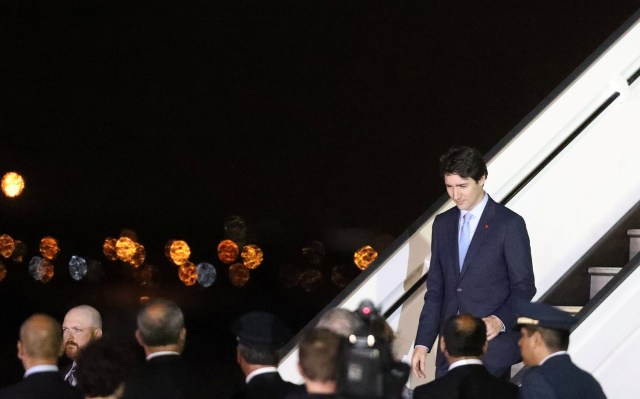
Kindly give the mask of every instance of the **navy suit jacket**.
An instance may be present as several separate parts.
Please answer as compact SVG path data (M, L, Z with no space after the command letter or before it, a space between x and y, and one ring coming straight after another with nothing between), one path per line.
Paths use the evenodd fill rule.
M413 399L449 398L467 398L516 399L518 394L518 387L510 383L490 374L483 365L464 365L455 368L438 378L429 383L415 388L413 395Z
M569 355L564 354L551 357L540 366L535 366L528 369L524 372L520 394L520 398L527 399L533 398L540 399L607 399L600 385L591 374L577 367L571 360Z
M80 392L71 387L68 383L64 381L58 371L46 371L31 374L18 383L0 390L0 399L78 399L82 398Z
M297 385L283 380L277 371L255 375L248 383L243 386L242 390L236 392L232 395L232 399L281 399L291 395L301 395L306 394L306 389L304 385Z
M479 318L495 315L504 323L507 330L491 340L483 361L488 370L494 374L501 374L521 359L518 345L519 333L511 328L515 323L517 305L522 301L530 302L536 291L533 271L529 238L523 217L489 198L472 238L461 272L458 257L458 232L460 209L454 207L436 216L432 228L431 259L427 279L427 288L421 313L415 343L431 349L446 319L459 313L470 313ZM438 376L446 373L448 366L443 354L438 350L436 363Z

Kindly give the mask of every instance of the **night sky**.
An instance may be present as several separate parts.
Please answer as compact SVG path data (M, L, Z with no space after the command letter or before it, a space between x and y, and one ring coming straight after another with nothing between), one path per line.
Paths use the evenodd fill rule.
M62 247L54 279L46 285L29 278L25 265L4 261L8 274L0 284L0 303L4 317L0 342L1 386L16 379L22 371L14 355L18 326L31 312L45 311L61 319L68 307L87 302L101 307L113 335L129 336L137 297L147 294L173 297L185 310L192 344L185 355L209 368L233 365L233 337L228 341L228 322L250 308L282 312L297 331L340 291L328 281L333 265L350 265L354 250L375 241L381 251L445 192L437 175L437 157L451 145L472 145L487 153L640 7L640 1L496 1L459 5L448 2L258 1L0 1L0 174L15 170L25 176L27 188L21 198L0 198L0 231L28 243L30 259L40 238L52 234ZM232 214L245 218L248 240L265 251L265 261L245 287L232 287L216 254L216 245L224 236L224 220ZM102 260L101 242L126 228L134 230L160 276L155 287L142 289L121 265ZM168 239L184 239L191 245L193 262L210 261L218 268L218 281L210 288L183 287L162 252ZM277 273L286 266L309 268L300 248L314 240L323 243L327 255L317 267L326 279L315 292L283 287ZM104 261L104 276L96 281L73 282L64 268L68 258L76 254Z

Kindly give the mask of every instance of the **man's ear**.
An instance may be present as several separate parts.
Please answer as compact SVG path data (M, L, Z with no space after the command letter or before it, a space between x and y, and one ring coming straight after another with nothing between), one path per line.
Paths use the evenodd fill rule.
M101 328L98 328L94 330L93 334L95 338L100 338L103 334L103 332Z
M22 344L20 340L18 340L17 343L17 357L21 360L23 359L24 355L24 349Z
M440 340L440 349L442 353L445 353L446 351L446 345L444 337L441 337Z
M137 328L135 331L135 336L136 340L140 346L145 346L144 342L142 338L139 330Z

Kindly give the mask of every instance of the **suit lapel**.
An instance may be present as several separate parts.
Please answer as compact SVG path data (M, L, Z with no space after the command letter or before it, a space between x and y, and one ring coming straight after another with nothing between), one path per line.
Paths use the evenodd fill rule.
M461 278L465 274L476 255L477 251L482 247L483 243L488 235L489 229L484 226L489 226L489 222L493 217L495 213L495 202L489 197L486 205L470 243L460 275ZM456 249L457 247L457 238L456 240Z

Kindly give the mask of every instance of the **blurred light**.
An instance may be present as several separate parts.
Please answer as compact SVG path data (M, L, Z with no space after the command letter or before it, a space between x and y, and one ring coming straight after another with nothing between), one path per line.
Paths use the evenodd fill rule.
M130 262L136 250L136 246L134 241L127 237L120 237L116 242L115 246L116 250L116 254L118 259L124 262Z
M197 272L195 264L191 262L187 261L179 267L178 275L180 280L187 286L194 285L197 281Z
M244 245L246 238L246 230L247 230L245 222L240 216L235 215L231 215L225 220L224 224L225 238L233 241L240 246Z
M343 264L338 264L333 267L331 273L331 279L334 285L339 288L343 288L347 286L350 281L352 280L354 276L351 276L351 270L354 269L350 266L348 267Z
M302 272L300 268L291 264L286 264L281 266L278 271L280 283L286 288L289 289L296 287L300 281L302 276Z
M168 249L169 259L173 261L173 263L179 266L185 264L189 259L191 252L189 246L185 241L179 240L173 240L168 243L169 248Z
M36 274L38 278L36 279L43 283L47 283L53 278L54 274L54 268L53 264L46 260L44 260L38 264Z
M29 273L35 280L39 280L40 276L38 275L38 271L41 270L40 264L44 262L45 261L41 257L35 256L30 260L30 262L28 267Z
M302 256L309 264L314 265L319 265L323 260L325 256L325 251L324 244L318 241L312 241L302 246Z
M142 245L136 242L135 244L134 242L135 247L135 251L129 262L130 264L136 268L143 264L146 258L146 254L145 247Z
M41 239L39 246L39 251L42 257L50 261L55 259L60 252L60 248L56 239L52 237L48 236Z
M322 274L319 269L313 268L309 268L302 273L300 285L304 291L310 293L318 290L323 282L323 278Z
M103 253L108 260L110 261L114 261L118 258L116 250L116 244L117 240L115 238L111 237L107 237L104 242L103 245Z
M81 280L86 276L88 269L87 261L83 258L79 256L73 255L70 259L68 264L69 268L69 272L72 278L77 281Z
M14 241L15 245L15 249L11 257L11 260L17 263L22 263L27 252L27 247L25 243L19 240Z
M13 253L15 250L15 243L13 239L9 235L5 234L4 234L0 236L0 255L2 255L5 259L10 257Z
M216 280L217 274L215 267L211 264L206 262L198 263L196 271L197 280L200 285L204 287L208 287L212 285Z
M239 249L237 244L233 241L228 239L220 242L217 247L218 257L221 262L225 264L232 264L237 258L239 253Z
M139 299L139 301L140 305L144 305L145 303L149 302L151 298L148 296L141 296Z
M7 272L7 270L5 266L1 261L0 263L0 282L2 282L6 276Z
M246 285L250 278L250 270L246 268L243 264L237 263L230 266L229 271L229 277L230 281L234 286L239 287Z
M2 190L6 196L12 198L17 196L21 194L24 188L25 184L24 180L21 175L14 172L7 172L3 177L1 183Z
M258 246L254 245L246 245L242 250L241 257L243 261L244 266L249 269L255 269L260 266L263 260L263 252Z
M362 270L364 270L377 258L378 254L372 247L367 245L361 248L354 253L354 262L356 266Z
M136 269L133 274L134 279L140 286L144 287L148 287L154 285L156 280L157 272L156 268L153 266L148 264L144 264Z

